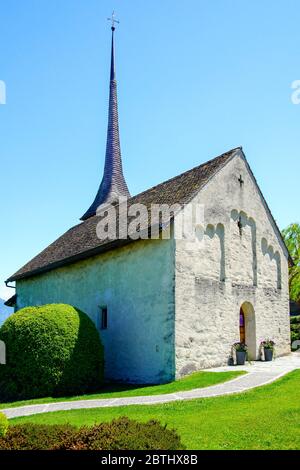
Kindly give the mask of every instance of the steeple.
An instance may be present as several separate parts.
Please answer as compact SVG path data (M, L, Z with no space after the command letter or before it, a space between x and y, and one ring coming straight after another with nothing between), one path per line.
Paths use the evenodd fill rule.
M111 21L112 21L111 67L110 70L110 84L109 103L108 124L105 162L103 178L94 201L86 213L82 216L81 220L85 220L95 215L98 207L103 204L113 203L113 202L117 201L119 196L123 196L130 197L127 185L123 175L121 154L120 145L118 117L117 92L117 86L115 70L114 51L114 40L115 24L116 20L113 13Z

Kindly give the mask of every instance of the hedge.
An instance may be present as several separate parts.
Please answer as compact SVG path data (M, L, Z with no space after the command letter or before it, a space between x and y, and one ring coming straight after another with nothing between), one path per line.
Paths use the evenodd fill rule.
M103 350L98 333L94 324L85 313L69 305L61 304L52 304L39 307L28 307L20 310L8 318L0 329L0 339L6 343L6 365L0 365L0 399L4 401L53 396L62 396L76 394L81 394L98 390L103 382L103 371L104 365Z
M103 423L89 427L76 428L67 424L65 425L39 425L30 423L21 425L10 426L6 436L0 439L0 450L184 450L185 448L181 442L180 438L174 430L170 430L156 421L150 421L147 423L140 423L124 417L113 420L111 423Z
M0 438L6 435L6 434L8 427L8 421L6 417L3 413L0 412Z
M300 316L295 316L290 318L291 326L291 342L298 341L296 340L300 341Z
M300 324L300 316L291 316L290 319L290 323L293 324Z

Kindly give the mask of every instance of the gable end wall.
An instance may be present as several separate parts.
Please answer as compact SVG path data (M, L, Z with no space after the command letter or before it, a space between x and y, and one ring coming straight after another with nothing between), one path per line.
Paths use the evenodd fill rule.
M181 376L195 370L226 364L230 355L232 344L240 340L239 321L240 308L244 304L247 311L253 307L255 320L253 325L253 314L249 314L248 339L252 347L252 358L259 359L259 345L262 339L270 338L276 341L276 355L288 354L290 349L288 270L287 252L266 207L241 151L202 189L191 204L204 204L204 219L202 227L198 227L199 236L194 243L183 240L176 240L175 269L175 327L176 375ZM240 218L243 224L242 235L237 224ZM241 174L244 181L242 188L238 180Z

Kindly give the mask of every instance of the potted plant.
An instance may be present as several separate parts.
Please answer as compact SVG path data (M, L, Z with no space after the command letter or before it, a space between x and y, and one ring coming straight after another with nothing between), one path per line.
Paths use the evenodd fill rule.
M247 346L245 343L241 342L235 342L233 346L234 349L236 354L236 361L237 365L244 365L246 360L248 347Z
M275 343L273 340L267 339L261 342L261 347L264 351L264 355L265 361L272 361L275 347Z

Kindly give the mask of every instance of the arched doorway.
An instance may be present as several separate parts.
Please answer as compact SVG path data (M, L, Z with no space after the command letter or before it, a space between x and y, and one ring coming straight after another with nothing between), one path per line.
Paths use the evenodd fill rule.
M256 334L255 310L250 302L246 302L242 304L240 310L239 323L240 337L240 341L246 343L248 347L248 356L249 360L255 360L257 357Z

